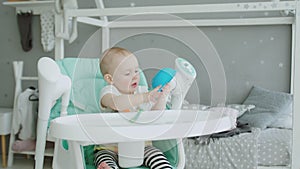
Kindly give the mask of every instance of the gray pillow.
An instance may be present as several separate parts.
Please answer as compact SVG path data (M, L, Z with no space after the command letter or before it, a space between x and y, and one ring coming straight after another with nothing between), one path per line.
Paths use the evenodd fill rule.
M251 105L249 104L255 105L255 108L250 111L247 112L241 116L238 120L243 123L247 123L253 127L264 129L271 125L274 122L280 117L283 115L281 114L286 114L287 110L292 102L292 95L287 93L268 90L257 86L254 86L251 90L248 96L244 102L243 104L246 104Z
M276 118L276 120L271 123L268 127L277 128L281 128L292 129L292 118L293 108L293 104L291 103L288 107L286 112L281 114L280 115L280 116Z

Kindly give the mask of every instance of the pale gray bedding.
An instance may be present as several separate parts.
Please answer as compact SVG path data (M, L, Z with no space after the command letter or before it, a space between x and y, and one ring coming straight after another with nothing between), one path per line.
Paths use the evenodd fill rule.
M186 156L186 163L185 168L188 169L251 169L256 168L257 164L257 142L260 131L259 129L253 129L252 133L245 133L237 135L231 137L215 139L207 144L197 144L194 139L185 139L184 144Z
M268 128L266 129L261 131L261 133L258 140L258 165L267 166L282 166L289 165L290 163L291 153L292 131L293 130L288 129Z
M286 129L270 128L261 131L260 129L253 129L252 133L245 133L231 137L216 139L214 141L210 141L209 144L201 144L193 139L185 139L184 144L186 156L186 165L185 169L253 169L258 167L256 166L284 166L289 165L290 161L291 153L291 146L292 130Z

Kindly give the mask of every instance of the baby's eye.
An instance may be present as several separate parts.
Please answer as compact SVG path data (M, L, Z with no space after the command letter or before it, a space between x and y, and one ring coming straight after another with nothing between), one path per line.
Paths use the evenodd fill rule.
M139 73L139 70L135 70L135 73Z
M123 75L128 76L130 75L130 72L127 72Z

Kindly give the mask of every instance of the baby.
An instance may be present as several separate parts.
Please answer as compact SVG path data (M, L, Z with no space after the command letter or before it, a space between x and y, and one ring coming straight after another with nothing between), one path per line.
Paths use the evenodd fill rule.
M108 85L101 90L100 97L100 105L102 112L136 112L142 110L161 110L165 109L167 98L170 92L170 85L168 84L163 87L162 91L159 91L161 85L150 91L145 87L139 86L140 76L140 71L137 59L132 53L125 49L117 47L113 47L105 51L100 62L100 68L103 76ZM119 167L117 162L118 158L117 149L116 145L112 144L108 145L100 145L95 147L95 157L94 162L98 169L118 169ZM143 165L152 169L171 169L171 166L162 152L158 149L146 143L144 154L144 160Z

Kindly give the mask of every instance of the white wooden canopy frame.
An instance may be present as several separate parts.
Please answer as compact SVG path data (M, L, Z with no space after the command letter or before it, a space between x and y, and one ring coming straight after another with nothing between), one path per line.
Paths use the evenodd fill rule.
M197 26L222 26L255 25L281 25L283 24L292 26L291 67L291 92L294 96L293 115L293 134L292 169L300 169L300 143L300 92L300 0L290 1L280 1L260 2L238 3L208 4L161 6L130 7L114 8L105 8L102 0L96 0L96 4L97 8L87 9L65 9L65 17L78 17L78 21L84 23L101 27L102 29L102 50L107 49L110 45L110 29L117 28L159 27L187 27L192 25ZM145 20L121 22L108 20L108 16L122 16L140 14L151 14L155 13L164 14L177 14L226 13L233 12L237 13L256 12L272 12L274 11L281 11L284 15L275 17L263 15L255 18L251 17L220 19L201 19L185 20L188 22L182 22L182 20ZM55 59L60 59L64 58L64 40L60 38L56 38L55 55ZM56 15L55 24L57 31L63 31L63 15ZM99 19L95 19L95 17L99 17Z

